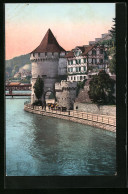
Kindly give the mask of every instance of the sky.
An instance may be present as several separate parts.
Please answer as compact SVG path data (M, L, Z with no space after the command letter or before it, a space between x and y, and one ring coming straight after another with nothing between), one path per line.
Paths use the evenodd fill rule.
M49 28L50 28L56 38L58 42L64 49L68 51L78 46L87 45L91 41L95 40L95 38L101 37L101 34L106 33L110 30L113 24L112 20L115 16L115 3L6 3L5 6L5 52L6 60L22 55L30 53L33 50L39 45L46 33Z

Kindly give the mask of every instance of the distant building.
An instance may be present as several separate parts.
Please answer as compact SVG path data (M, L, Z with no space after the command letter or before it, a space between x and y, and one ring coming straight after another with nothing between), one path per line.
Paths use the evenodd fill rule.
M95 41L89 41L89 45L94 45L96 43L101 42L105 40L110 40L111 38L111 33L109 29L108 32L108 33L101 34L101 38L95 38Z

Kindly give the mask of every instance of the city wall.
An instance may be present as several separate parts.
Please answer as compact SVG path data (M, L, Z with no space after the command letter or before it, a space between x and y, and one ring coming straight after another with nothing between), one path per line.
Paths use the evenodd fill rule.
M116 106L109 106L111 105L107 106L104 105L104 106L99 105L101 106L94 105L96 104L83 103L75 102L74 105L74 110L77 110L91 113L95 114L106 115L111 116L115 116L116 118Z

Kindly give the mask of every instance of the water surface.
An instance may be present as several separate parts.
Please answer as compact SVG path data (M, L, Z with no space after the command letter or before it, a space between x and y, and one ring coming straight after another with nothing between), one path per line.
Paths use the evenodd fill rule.
M63 176L68 175L114 175L116 170L116 145L115 134L111 132L89 126L84 125L65 120L43 116L38 115L26 112L23 109L26 99L22 99L8 98L6 101L6 172L7 176L38 176L59 175Z

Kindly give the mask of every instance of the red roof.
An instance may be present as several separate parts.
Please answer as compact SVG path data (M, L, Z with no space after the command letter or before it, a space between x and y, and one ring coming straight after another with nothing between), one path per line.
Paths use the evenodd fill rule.
M51 30L49 28L48 30L40 44L36 49L31 52L32 53L37 53L52 52L60 52L64 51L65 53L65 51L58 43Z
M20 85L20 82L13 82L9 83L9 86L15 86Z
M75 49L72 50L65 55L65 58L69 58L72 57L70 58L74 57L74 53L73 50Z
M85 47L83 46L79 47L81 46L78 46L76 47L82 50L82 56L88 55L86 54L95 47L95 45L91 46L89 45ZM65 57L66 58L74 57L74 52L72 52L76 49L72 49Z
M87 53L95 47L95 45L91 46L90 45L86 47L85 48L85 49L83 53L82 52L82 56L87 55Z

